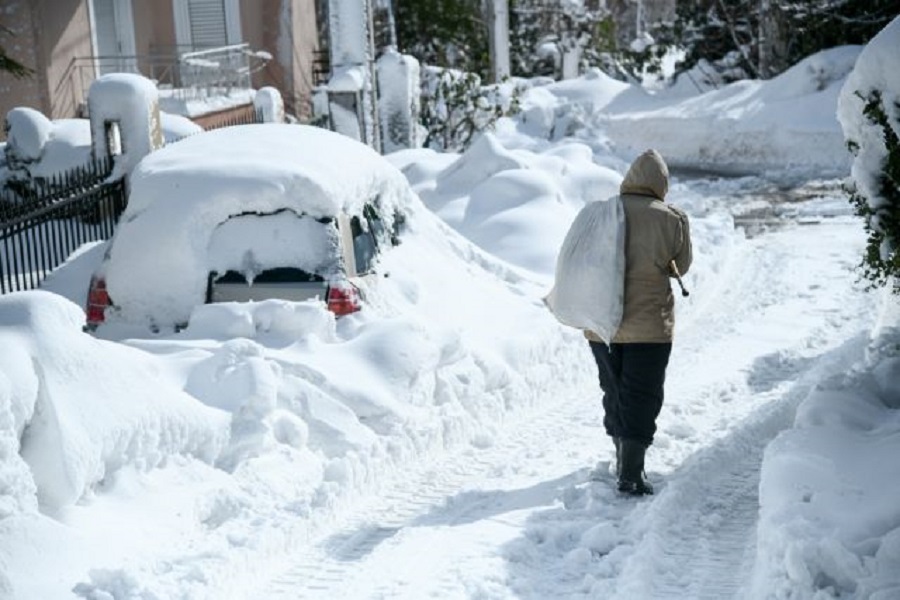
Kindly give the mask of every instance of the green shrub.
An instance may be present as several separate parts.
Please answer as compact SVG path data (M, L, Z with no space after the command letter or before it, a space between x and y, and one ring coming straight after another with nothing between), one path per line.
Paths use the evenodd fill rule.
M869 121L881 129L886 150L886 156L877 175L877 196L869 198L862 193L855 184L850 184L848 191L857 214L863 217L868 238L865 253L861 265L865 278L875 285L884 285L890 277L900 276L900 140L897 133L900 129L900 120L889 118L881 92L873 91L867 97L857 94L865 103L863 113ZM851 140L847 145L855 156L859 150L859 144ZM895 105L893 115L900 115L900 105ZM894 291L900 291L896 286Z

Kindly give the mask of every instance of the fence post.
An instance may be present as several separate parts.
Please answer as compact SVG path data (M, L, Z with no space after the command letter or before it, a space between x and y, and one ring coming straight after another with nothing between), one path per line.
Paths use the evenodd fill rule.
M153 82L140 75L121 73L116 73L103 76L93 82L88 94L92 141L92 155L98 159L116 156L114 176L127 176L144 156L164 145L159 110L158 90ZM111 124L115 124L119 131L121 146L118 150L112 148L108 136Z

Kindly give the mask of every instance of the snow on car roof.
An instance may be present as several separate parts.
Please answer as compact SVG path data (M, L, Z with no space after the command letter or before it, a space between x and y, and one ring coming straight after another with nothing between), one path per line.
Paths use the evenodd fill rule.
M128 220L145 211L176 211L179 218L211 212L224 216L257 211L269 213L282 208L321 217L334 216L342 211L354 214L376 195L384 195L381 203L398 201L396 188L405 189L405 178L370 147L349 138L324 129L305 125L257 124L225 128L190 137L150 154L141 161L132 175L130 196L124 218Z
M275 244L259 235L245 232L232 245L212 244L215 233L222 224L239 214L272 214L285 210L316 218L359 213L367 202L377 201L386 226L392 227L395 212L404 210L415 196L403 175L375 151L357 141L323 129L299 125L261 124L226 128L193 136L150 154L141 161L133 173L128 203L111 244L104 273L109 293L117 309L115 318L166 326L187 321L193 307L204 302L207 273L220 267L237 251L248 252L247 260L269 269L266 263L278 260L269 247L290 248L281 262L312 262L323 252L312 239L298 240L293 245Z

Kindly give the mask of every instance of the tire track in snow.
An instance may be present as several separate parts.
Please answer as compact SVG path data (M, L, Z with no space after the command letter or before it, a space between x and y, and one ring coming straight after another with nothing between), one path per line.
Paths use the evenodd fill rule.
M762 410L766 414L757 422L688 461L681 472L671 476L664 491L643 516L646 533L622 572L616 597L713 599L720 600L737 597L750 575L755 553L755 532L759 507L758 498L759 468L765 446L777 433L790 424L793 407L786 403L773 410Z
M688 460L679 471L669 477L665 490L639 518L643 521L638 528L645 534L621 574L616 598L679 598L721 600L742 597L742 592L747 589L755 559L756 527L759 508L758 490L762 458L766 447L779 433L792 425L796 408L811 391L820 377L855 359L862 352L865 342L864 336L859 336L822 357L796 381L788 381L767 393L771 400L734 432Z
M587 469L604 437L595 390L591 388L522 419L488 449L476 451L471 449L446 455L438 461L411 471L379 496L371 499L343 519L331 534L319 538L288 559L290 566L271 579L261 596L271 600L312 598L391 597L398 593L395 582L385 580L370 587L360 579L362 566L377 549L386 551L398 534L430 515L451 521L477 508L478 502L448 506L446 502L469 484L481 482L509 466L511 457L526 457L533 449L545 447L548 441L571 438L573 431L577 431L575 447L582 450L570 455L572 465L581 470L572 477L586 479ZM436 574L431 590L444 588L448 592L453 586L449 579L441 581L446 570L440 567L442 563L430 556L426 566ZM365 587L368 591L362 596L354 587Z

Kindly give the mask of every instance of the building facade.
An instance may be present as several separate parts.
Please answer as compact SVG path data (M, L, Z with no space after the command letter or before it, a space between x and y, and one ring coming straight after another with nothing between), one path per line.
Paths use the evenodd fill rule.
M322 77L320 19L317 0L0 0L0 44L10 58L35 71L29 78L21 79L0 72L0 117L17 105L35 108L52 119L82 116L87 90L95 77L112 72L137 72L157 82L161 89L212 89L240 81L255 89L268 85L280 90L288 112L302 119L308 118L312 90Z

